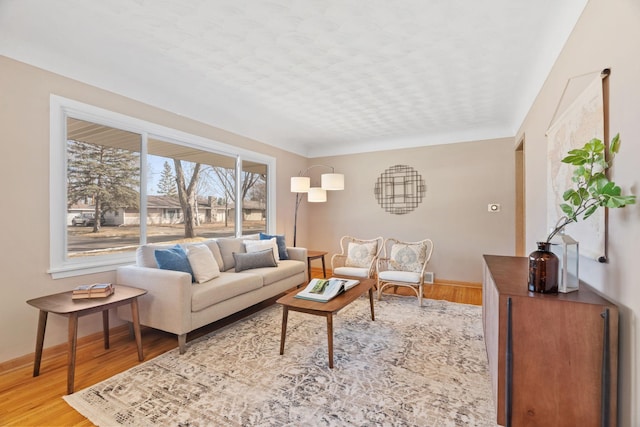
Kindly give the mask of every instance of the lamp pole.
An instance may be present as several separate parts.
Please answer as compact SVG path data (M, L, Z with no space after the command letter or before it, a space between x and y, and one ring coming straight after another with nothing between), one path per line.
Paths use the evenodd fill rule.
M296 193L295 211L294 216L294 226L293 243L293 247L296 247L297 225L297 220L298 210L300 203L302 199L300 196L300 193Z

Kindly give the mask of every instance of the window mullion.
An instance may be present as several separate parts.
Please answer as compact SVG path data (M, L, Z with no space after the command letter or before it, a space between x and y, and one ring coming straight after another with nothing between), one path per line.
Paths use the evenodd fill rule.
M143 245L147 243L147 191L148 169L148 163L147 159L148 149L148 132L141 132L141 139L140 172L140 187L139 192L140 196L139 205L139 216L140 238L140 244Z
M242 181L242 160L240 156L237 156L236 159L235 172L236 176L235 183L236 184L235 189L235 214L236 232L236 236L241 236L243 232L242 200Z

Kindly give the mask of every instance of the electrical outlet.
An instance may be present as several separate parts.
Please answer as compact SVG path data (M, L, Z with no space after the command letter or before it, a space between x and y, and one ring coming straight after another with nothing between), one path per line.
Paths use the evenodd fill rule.
M489 204L488 205L488 212L499 212L501 207L500 204L495 203L491 203Z

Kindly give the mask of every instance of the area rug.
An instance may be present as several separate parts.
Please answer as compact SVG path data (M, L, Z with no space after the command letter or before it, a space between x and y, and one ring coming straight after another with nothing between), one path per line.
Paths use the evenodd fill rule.
M64 398L69 404L96 425L172 426L494 426L495 415L482 332L481 307L426 299L419 308L416 298L387 296L375 303L375 321L371 321L368 298L362 297L334 316L334 370L328 367L326 318L290 311L284 355L279 355L282 308L275 305L187 344L187 352L182 355L175 349L93 386Z

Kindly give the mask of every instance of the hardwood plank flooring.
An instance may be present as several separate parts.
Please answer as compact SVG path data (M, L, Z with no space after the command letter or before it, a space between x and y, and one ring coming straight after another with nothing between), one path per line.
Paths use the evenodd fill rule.
M66 391L67 358L66 344L44 350L39 377L32 377L33 367L33 354L0 364L0 426L92 426L91 422L74 410L61 397ZM102 332L79 340L75 378L75 390L83 389L139 364L135 342L130 336L127 326L119 326L111 330L109 351L103 348ZM448 283L436 283L425 288L425 299L439 299L468 304L481 305L482 299L481 285ZM142 333L145 361L177 347L177 339L175 335L152 329L143 327ZM189 334L188 341L208 333L274 303L277 297ZM409 289L398 288L397 293L401 295L413 295ZM312 277L321 277L321 269L312 268Z

